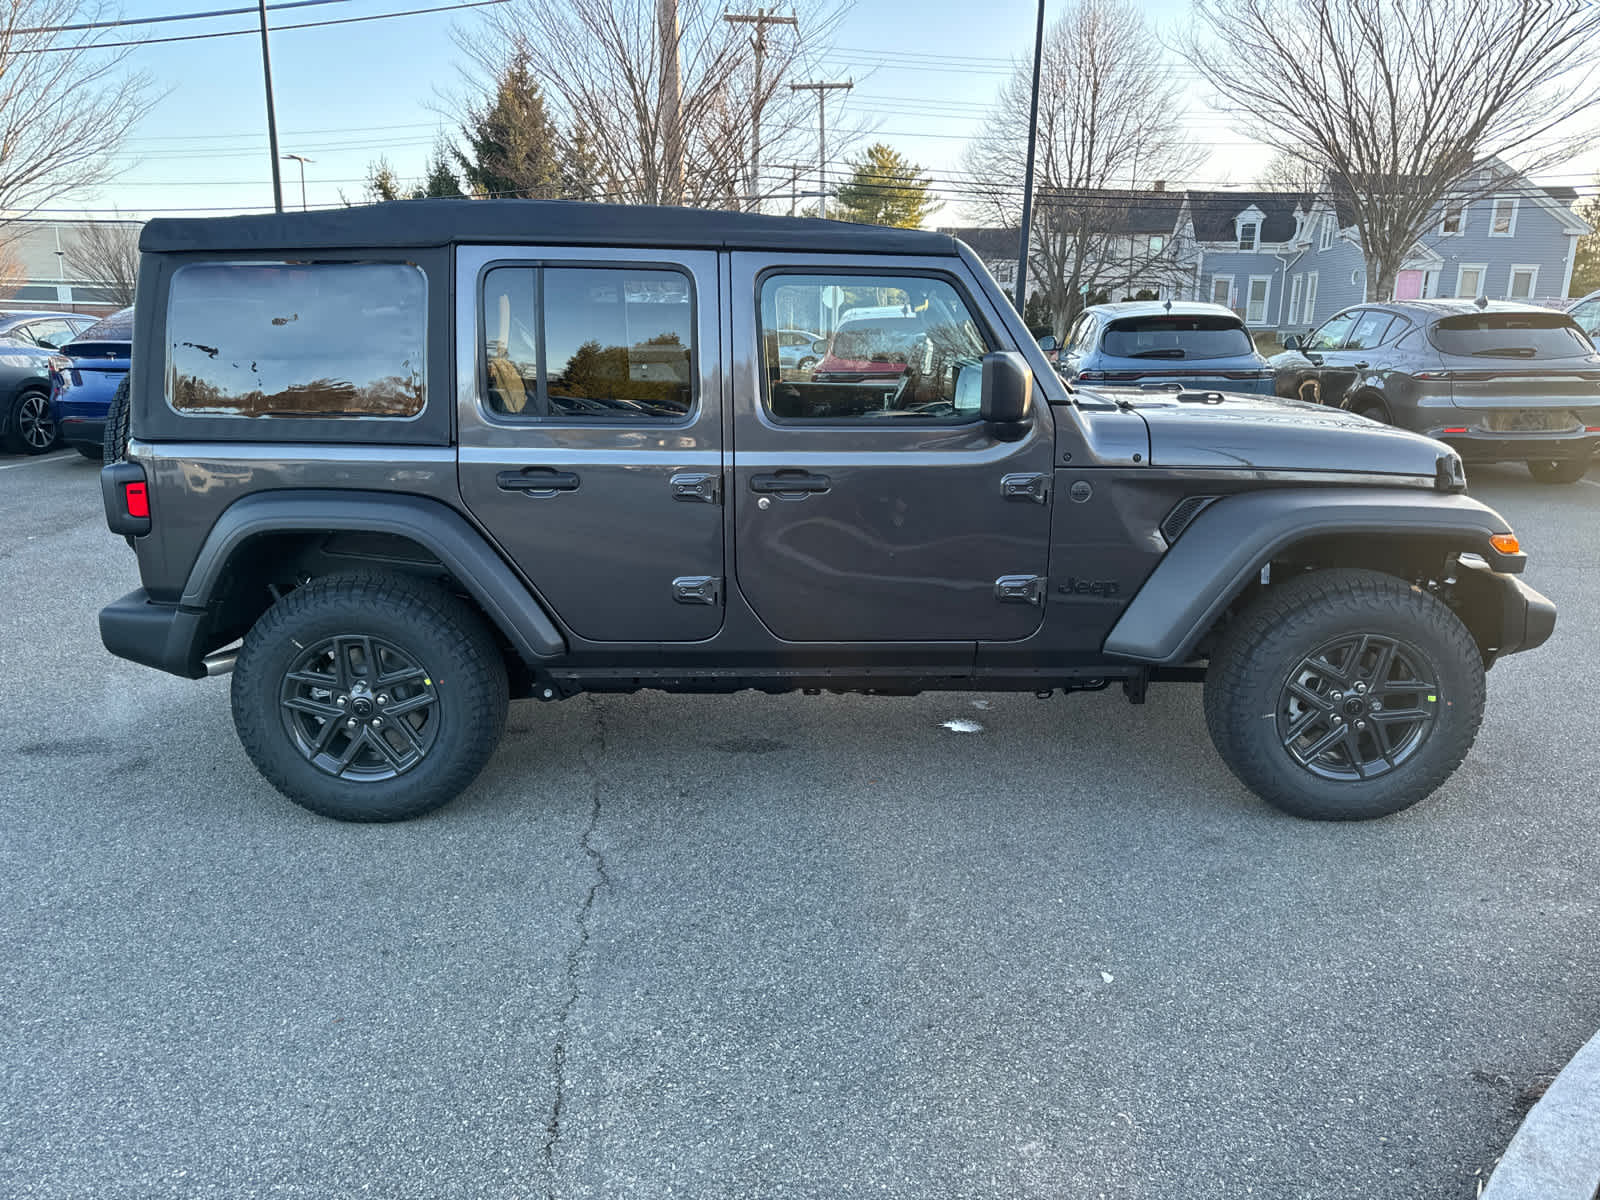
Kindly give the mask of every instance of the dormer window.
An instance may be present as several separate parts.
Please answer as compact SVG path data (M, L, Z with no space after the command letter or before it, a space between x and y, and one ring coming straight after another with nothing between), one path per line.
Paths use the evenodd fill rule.
M1255 221L1243 221L1239 224L1238 233L1238 249L1242 251L1254 251L1257 247L1259 231L1259 223Z
M1319 252L1330 249L1335 238L1337 227L1335 215L1329 214L1324 216L1322 221L1319 242Z

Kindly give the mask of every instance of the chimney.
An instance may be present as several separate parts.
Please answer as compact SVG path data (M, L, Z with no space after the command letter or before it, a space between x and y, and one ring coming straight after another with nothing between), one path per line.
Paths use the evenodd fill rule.
M1165 192L1166 188L1166 180L1155 180L1152 186L1152 190L1155 192Z

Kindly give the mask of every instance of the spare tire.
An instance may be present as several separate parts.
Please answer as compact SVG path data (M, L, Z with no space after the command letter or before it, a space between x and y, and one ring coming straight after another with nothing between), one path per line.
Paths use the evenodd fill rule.
M130 434L130 377L126 376L119 385L109 406L103 435L102 456L104 465L109 465L125 460Z

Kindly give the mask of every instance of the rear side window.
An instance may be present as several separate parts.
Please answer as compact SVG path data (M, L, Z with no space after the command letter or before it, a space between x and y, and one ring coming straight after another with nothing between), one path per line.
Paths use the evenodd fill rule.
M483 277L481 331L485 405L494 416L522 420L636 422L683 419L693 411L693 306L689 277L674 269L540 266L491 267Z
M1207 359L1250 355L1254 349L1252 340L1244 325L1236 318L1217 315L1159 315L1116 319L1108 325L1102 340L1102 350L1106 355L1124 358L1179 359Z
M243 263L189 265L175 271L170 288L167 329L168 404L178 413L230 417L339 418L409 418L421 413L425 400L426 279L419 268L401 263Z
M1568 315L1555 312L1485 312L1443 318L1429 329L1429 336L1436 348L1448 355L1491 358L1522 358L1567 357L1592 353L1592 346Z

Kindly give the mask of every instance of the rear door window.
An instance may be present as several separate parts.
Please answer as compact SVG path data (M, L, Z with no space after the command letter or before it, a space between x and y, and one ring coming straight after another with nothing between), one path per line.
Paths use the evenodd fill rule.
M169 405L178 413L239 418L409 418L421 413L425 400L426 280L419 267L402 263L261 263L185 265L173 275L169 294L166 373Z
M1436 348L1448 355L1485 358L1525 359L1578 356L1593 353L1592 345L1568 315L1555 312L1483 312L1443 318L1430 328L1429 336Z
M1102 342L1103 353L1119 358L1188 360L1248 356L1254 351L1253 342L1244 324L1236 318L1211 314L1188 315L1168 314L1115 319L1107 326Z

